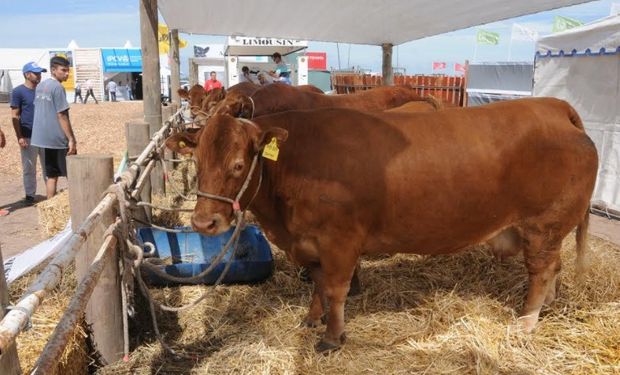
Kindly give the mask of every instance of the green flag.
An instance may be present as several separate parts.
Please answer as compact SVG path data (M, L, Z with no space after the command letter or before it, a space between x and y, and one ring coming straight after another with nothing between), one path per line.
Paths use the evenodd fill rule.
M500 37L499 33L488 31L482 29L478 29L476 40L478 44L498 45L497 44L499 43L499 39Z
M553 25L552 30L552 32L559 32L583 25L583 22L579 21L579 20L567 17L559 16L555 16Z

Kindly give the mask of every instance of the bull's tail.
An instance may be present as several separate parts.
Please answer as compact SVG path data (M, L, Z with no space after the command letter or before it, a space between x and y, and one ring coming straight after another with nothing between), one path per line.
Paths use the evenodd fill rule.
M584 126L582 121L579 115L575 109L570 105L568 105L569 111L569 119L573 125L577 128L581 130L584 130Z
M432 95L427 95L429 96L426 96L422 99L424 100L433 106L433 108L437 111L444 109L444 106L441 100L438 99Z
M586 258L587 244L587 234L589 223L589 218L590 214L588 208L585 213L581 221L577 226L576 233L576 256L575 267L577 279L579 279L583 277L588 268L588 263Z

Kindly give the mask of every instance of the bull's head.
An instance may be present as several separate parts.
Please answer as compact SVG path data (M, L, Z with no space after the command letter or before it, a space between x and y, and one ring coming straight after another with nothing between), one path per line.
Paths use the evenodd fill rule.
M201 112L203 104L206 94L206 92L202 86L197 84L192 87L189 91L185 89L179 89L178 93L180 97L188 101L190 108L192 118L194 118Z
M184 132L173 135L166 140L166 146L172 150L182 154L193 154L197 164L197 191L235 200L246 180L250 178L248 189L240 198L236 208L231 204L224 201L199 195L191 220L193 229L198 232L208 235L216 235L227 231L234 216L234 210L240 208L245 209L258 188L258 174L262 171L257 167L251 175L249 173L253 160L273 137L283 143L286 139L289 133L281 128L270 128L263 130L253 122L243 119L237 119L228 115L215 115L208 120L207 126L194 133Z
M244 94L236 92L233 92L226 96L226 98L213 107L213 114L221 114L219 115L227 114L236 117L251 119L254 114L254 104L251 98Z

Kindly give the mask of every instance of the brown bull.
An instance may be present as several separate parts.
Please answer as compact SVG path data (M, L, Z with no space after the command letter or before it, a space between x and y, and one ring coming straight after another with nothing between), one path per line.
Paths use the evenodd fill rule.
M333 95L325 95L307 91L299 90L287 85L275 84L264 87L251 95L245 95L237 93L228 93L225 99L213 109L213 114L228 114L238 117L251 118L269 114L293 110L325 108L345 108L369 111L381 111L400 106L411 101L425 101L429 100L419 96L414 90L403 86L389 86L379 87L369 90L357 92L353 94Z
M226 94L226 90L223 88L217 88L207 92L202 85L196 84L190 90L182 89L178 90L180 97L186 99L190 106L192 117L196 117L200 113L206 113L216 104L223 100ZM243 82L232 86L228 90L228 92L237 93L244 95L251 95L262 87L250 82Z
M263 158L262 164L249 179L250 184L239 205L245 210L251 197L258 191L250 207L271 241L286 251L294 262L309 268L315 285L312 301L305 322L309 325L319 324L324 313L328 314L326 332L316 348L320 351L338 348L344 341L344 303L357 260L361 255L391 252L405 252L421 254L445 254L496 238L518 238L529 275L527 296L518 322L528 333L535 327L542 305L554 301L560 262L560 249L563 238L577 225L577 268L583 258L590 200L597 173L597 153L572 107L560 100L544 98L519 100L466 109L452 109L429 113L390 113L372 114L344 109L326 109L311 111L293 111L261 117L251 121L224 115L215 115L199 133L180 133L166 140L168 147L183 153L193 152L198 163L198 191L234 198L246 179L252 160L262 153L267 144L277 141L280 148L277 161ZM230 204L200 196L191 219L194 229L209 236L228 230L234 212ZM262 185L258 186L258 174L262 172Z

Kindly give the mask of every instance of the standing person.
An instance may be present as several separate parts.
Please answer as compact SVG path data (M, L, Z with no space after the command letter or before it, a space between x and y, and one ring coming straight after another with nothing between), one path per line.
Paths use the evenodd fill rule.
M276 64L276 69L270 72L270 75L275 78L282 83L291 84L290 75L290 71L287 66L284 62L280 53L277 52L272 55L273 60Z
M132 100L133 100L132 80L131 79L128 81L127 88L127 100L131 101Z
M216 88L222 88L223 86L221 82L217 80L216 72L211 70L210 75L210 79L205 82L204 87L205 91L210 91Z
M116 102L116 96L117 84L112 80L110 80L107 85L106 87L108 91L110 96L110 99L112 102Z
M81 83L79 82L77 82L75 87L74 104L76 103L78 96L80 100L80 103L84 104L84 101L81 94Z
M67 177L66 162L66 155L73 155L77 153L76 141L69 118L69 105L66 99L66 92L61 83L67 80L69 76L69 61L63 57L55 56L50 61L51 73L52 77L40 83L36 89L35 100L35 108L32 139L32 144L39 147L44 148L45 158L45 172L47 179L46 187L48 200L56 194L58 177Z
M91 79L87 79L85 83L86 90L86 95L84 100L84 104L86 104L89 97L90 95L94 99L96 104L98 104L98 102L94 94L93 89L93 83Z
M25 194L24 203L28 205L34 204L37 185L36 166L38 156L42 171L44 171L44 157L43 150L31 144L31 140L35 107L34 103L35 99L35 91L41 79L41 72L47 72L47 70L39 66L34 62L29 62L23 66L22 72L25 79L24 84L15 87L11 93L11 97L10 104L12 116L12 122L15 133L20 149L22 166L23 184Z

